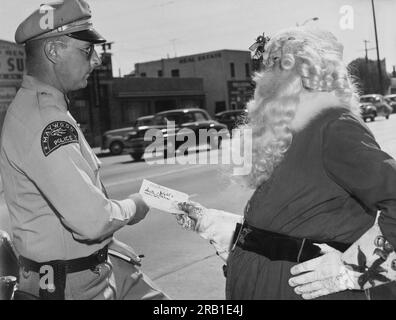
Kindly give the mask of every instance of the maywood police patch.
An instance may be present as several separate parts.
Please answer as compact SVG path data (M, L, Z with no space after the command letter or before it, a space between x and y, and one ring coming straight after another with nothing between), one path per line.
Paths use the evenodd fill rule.
M55 121L46 126L46 127L43 131L41 137L41 144L44 155L47 156L53 151L64 145L72 143L78 143L78 134L76 129L69 123L65 121Z

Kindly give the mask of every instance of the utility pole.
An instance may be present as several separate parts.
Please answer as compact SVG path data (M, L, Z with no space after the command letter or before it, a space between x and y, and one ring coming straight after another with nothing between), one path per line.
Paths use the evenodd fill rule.
M379 76L380 88L380 94L383 94L383 80L381 66L379 51L378 39L376 22L375 9L374 4L374 0L371 0L373 16L374 25L375 35L376 44L377 58L377 64Z
M365 60L367 64L368 62L368 54L367 43L370 41L366 40L363 40L365 45Z
M175 42L179 39L176 38L175 39L171 39L170 42L172 43L174 51L174 57L177 57L176 48Z
M365 48L364 50L365 52L365 60L367 65L369 61L368 58L368 51L374 50L376 49L375 47L369 48L367 48L367 43L371 42L367 40L363 40Z

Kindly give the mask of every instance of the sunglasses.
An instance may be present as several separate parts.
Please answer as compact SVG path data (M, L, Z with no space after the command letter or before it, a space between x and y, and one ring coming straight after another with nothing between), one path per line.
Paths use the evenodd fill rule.
M88 60L90 60L91 59L94 52L95 52L95 48L94 44L92 44L88 46L90 47L81 48L77 47L72 47L79 50L83 52L87 59ZM54 42L60 43L64 46L67 46L64 42L60 41L56 41Z
M89 47L85 48L75 48L78 49L83 52L86 56L88 60L90 60L95 50L95 48L93 44L92 43Z

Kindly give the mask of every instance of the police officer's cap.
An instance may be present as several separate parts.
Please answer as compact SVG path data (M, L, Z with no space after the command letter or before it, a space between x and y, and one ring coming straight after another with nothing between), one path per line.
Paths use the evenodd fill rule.
M87 2L83 0L65 0L59 2L41 5L40 8L35 11L19 25L15 34L15 41L20 44L33 40L66 35L84 41L92 43L103 43L107 41L93 28L91 20L91 11Z

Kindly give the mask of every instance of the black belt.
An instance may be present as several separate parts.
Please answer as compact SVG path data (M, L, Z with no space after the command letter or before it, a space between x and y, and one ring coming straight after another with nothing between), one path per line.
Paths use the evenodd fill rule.
M242 225L238 223L234 235L233 244L245 250L253 252L266 257L270 260L275 261L280 260L300 263L320 256L321 255L321 248L313 243L326 244L342 252L346 251L351 246L348 244L331 241L320 241L303 238L298 238L285 235L260 229L250 226L246 222Z
M66 283L66 275L69 273L74 273L90 269L93 270L100 264L107 261L108 247L107 246L86 257L79 258L68 260L54 260L46 262L37 262L21 256L19 258L20 265L24 270L39 273L41 278L43 272L47 277L44 283L48 280L48 268L50 268L53 273L53 282L54 288L51 286L47 286L46 288L42 288L42 284L40 280L40 298L52 300L64 299L64 291Z

